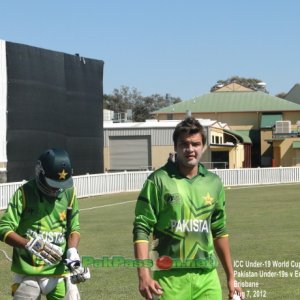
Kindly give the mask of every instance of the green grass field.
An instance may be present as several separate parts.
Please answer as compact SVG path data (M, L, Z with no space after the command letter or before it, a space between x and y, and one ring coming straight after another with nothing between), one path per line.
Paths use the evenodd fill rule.
M228 224L229 229L232 255L234 262L241 261L244 265L234 269L245 272L255 277L244 277L248 274L240 274L239 281L250 284L259 284L257 288L244 288L248 299L286 299L300 299L300 238L299 225L300 201L299 197L300 185L282 185L234 188L226 189ZM80 255L89 255L98 258L105 256L121 255L127 258L133 258L132 239L132 226L134 207L137 193L124 193L81 199L79 200L81 212L81 232ZM109 300L132 299L142 299L139 295L137 288L138 283L135 269L130 267L108 268L91 267L92 279L78 286L83 300L105 299ZM10 299L10 262L6 260L4 255L0 251L0 300ZM223 288L223 299L227 299L226 283L223 271L219 268L220 277ZM11 248L1 242L0 249L5 250L10 256ZM272 264L278 262L286 262L282 267L276 267ZM266 273L259 274L260 270ZM257 268L255 265L263 264Z

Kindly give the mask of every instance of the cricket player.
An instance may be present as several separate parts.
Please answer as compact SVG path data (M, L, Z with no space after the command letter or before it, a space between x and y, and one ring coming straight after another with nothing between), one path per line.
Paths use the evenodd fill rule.
M206 138L203 127L196 119L188 117L177 125L173 134L175 154L165 165L151 174L146 181L140 193L136 204L133 234L135 255L137 259L149 259L149 236L153 232L153 252L157 254L157 265L152 277L149 268L138 268L139 288L140 293L145 299L178 300L222 300L222 293L220 283L216 269L217 265L216 252L226 273L228 290L228 299L233 299L235 293L242 297L242 290L234 285L235 283L226 225L224 189L219 177L206 169L199 162L205 146Z
M80 233L78 203L73 184L71 163L68 153L62 149L48 149L40 155L36 164L35 173L35 178L27 182L16 191L12 197L6 211L0 220L0 239L13 247L13 253L11 269L14 273L12 289L13 299L18 300L32 299L36 300L41 299L42 293L48 300L65 299L80 299L77 287L72 283L78 283L90 278L89 270L81 266L80 259L77 249L80 238Z

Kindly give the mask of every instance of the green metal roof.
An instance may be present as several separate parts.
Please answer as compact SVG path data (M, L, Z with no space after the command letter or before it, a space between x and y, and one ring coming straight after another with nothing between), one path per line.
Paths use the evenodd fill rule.
M299 149L300 147L300 141L294 141L293 144L292 148L293 146L293 149Z
M166 107L155 112L156 113L185 113L188 109L192 112L205 112L209 113L214 112L261 112L266 111L270 112L275 111L300 111L300 105L259 91L254 91L252 92L214 92L210 93Z
M243 143L247 143L252 144L252 141L249 135L249 131L236 131L232 130L224 129L224 132L228 132L234 135L240 137L238 138L242 139Z
M261 123L260 128L272 128L276 123L276 121L280 121L284 118L282 118L282 114L281 113L279 114L263 114L261 117Z

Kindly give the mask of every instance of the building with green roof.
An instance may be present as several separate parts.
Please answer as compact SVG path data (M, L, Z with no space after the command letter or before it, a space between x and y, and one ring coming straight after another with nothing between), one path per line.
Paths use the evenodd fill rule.
M285 95L284 99L285 99L292 102L299 104L300 104L300 84L298 83L296 84L295 84L291 90Z
M162 120L183 119L187 114L191 114L195 118L211 119L226 123L229 125L232 131L243 136L247 136L252 143L251 154L251 167L266 167L274 165L284 165L281 159L274 162L272 139L275 133L276 124L281 124L280 122L287 120L291 122L290 133L297 131L297 123L300 119L300 104L296 103L261 92L252 90L244 87L236 83L232 83L215 91L192 99L181 102L159 110L153 113L157 120ZM289 160L286 165L293 165Z

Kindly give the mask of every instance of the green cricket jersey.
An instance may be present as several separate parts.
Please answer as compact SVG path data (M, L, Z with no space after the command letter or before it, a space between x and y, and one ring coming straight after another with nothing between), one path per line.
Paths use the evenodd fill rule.
M217 175L205 169L203 165L199 164L199 174L191 179L182 176L177 168L175 163L169 161L166 165L151 174L146 181L141 191L136 204L134 227L134 242L148 240L151 232L153 232L153 239L154 251L157 251L158 257L166 256L183 261L194 260L201 262L195 266L207 269L212 269L216 267L216 260L214 252L213 238L219 237L227 235L226 224L224 189L220 179Z
M35 180L31 180L18 189L14 194L10 202L6 211L0 220L0 238L3 242L11 232L15 232L24 237L29 238L35 233L39 235L44 239L52 243L61 247L64 252L66 252L67 214L67 207L71 205L72 211L69 232L80 232L79 224L78 203L74 188L67 189L59 195L56 199L47 197L38 190ZM30 253L25 249L14 247L13 251L12 266L12 271L19 274L36 275L60 275L65 273L65 267L62 261L55 265L47 265L40 259Z

